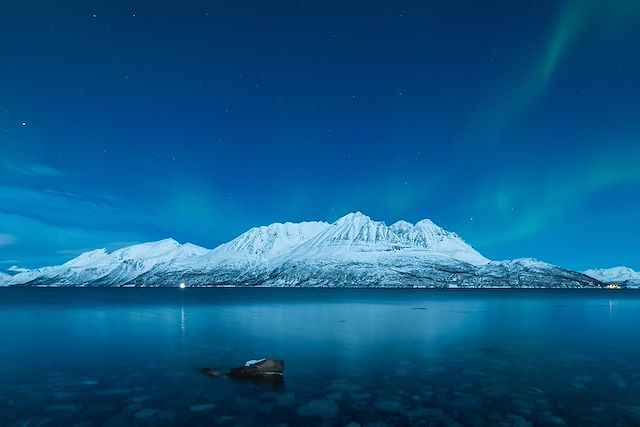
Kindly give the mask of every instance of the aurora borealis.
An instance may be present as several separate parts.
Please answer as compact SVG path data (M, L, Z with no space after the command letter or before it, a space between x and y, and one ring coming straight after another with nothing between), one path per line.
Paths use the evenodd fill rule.
M632 0L592 0L543 2L473 1L443 2L185 2L91 1L81 2L38 1L5 3L0 8L2 67L0 101L0 271L12 265L31 267L63 262L85 250L172 237L212 248L253 226L279 221L332 220L356 209L385 222L428 218L459 235L490 259L533 257L576 270L617 265L640 269L637 247L640 233L640 3Z

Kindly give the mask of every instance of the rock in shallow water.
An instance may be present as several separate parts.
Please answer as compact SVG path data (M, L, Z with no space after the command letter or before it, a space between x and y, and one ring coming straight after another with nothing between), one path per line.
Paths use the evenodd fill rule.
M244 366L231 368L226 374L221 370L216 368L202 368L202 373L211 377L219 377L225 375L229 377L239 379L246 379L275 382L282 382L284 373L284 361L273 359L258 359L247 361Z
M336 416L338 412L338 406L335 402L328 400L313 400L298 408L297 413L302 416L307 417L332 418Z

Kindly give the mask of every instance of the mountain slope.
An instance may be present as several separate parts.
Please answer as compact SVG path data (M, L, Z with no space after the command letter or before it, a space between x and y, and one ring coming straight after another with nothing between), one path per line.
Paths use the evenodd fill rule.
M209 254L211 263L229 263L233 262L248 263L264 262L286 253L303 244L331 226L325 222L308 222L294 223L289 222L285 223L276 223L266 226L253 228L229 242L220 245Z

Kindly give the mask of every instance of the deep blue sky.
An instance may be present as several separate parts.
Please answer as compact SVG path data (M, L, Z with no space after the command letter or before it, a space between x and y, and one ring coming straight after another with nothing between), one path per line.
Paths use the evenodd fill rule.
M429 218L460 235L490 259L530 256L578 270L624 264L640 270L640 25L640 4L636 0L522 1L330 1L315 2L33 1L0 4L0 270L14 264L29 267L62 262L86 250L170 237L212 247L254 226L278 221L331 220L356 209L385 222Z

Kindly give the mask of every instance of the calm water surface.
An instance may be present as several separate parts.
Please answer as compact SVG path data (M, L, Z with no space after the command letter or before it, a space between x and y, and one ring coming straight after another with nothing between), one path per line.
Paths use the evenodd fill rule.
M485 426L640 425L640 291L538 290L443 290L206 289L0 289L0 426L124 426L179 425L208 426L304 425L343 426L354 421L362 425ZM229 367L262 357L282 358L286 363L285 383L280 388L200 375L201 367Z

